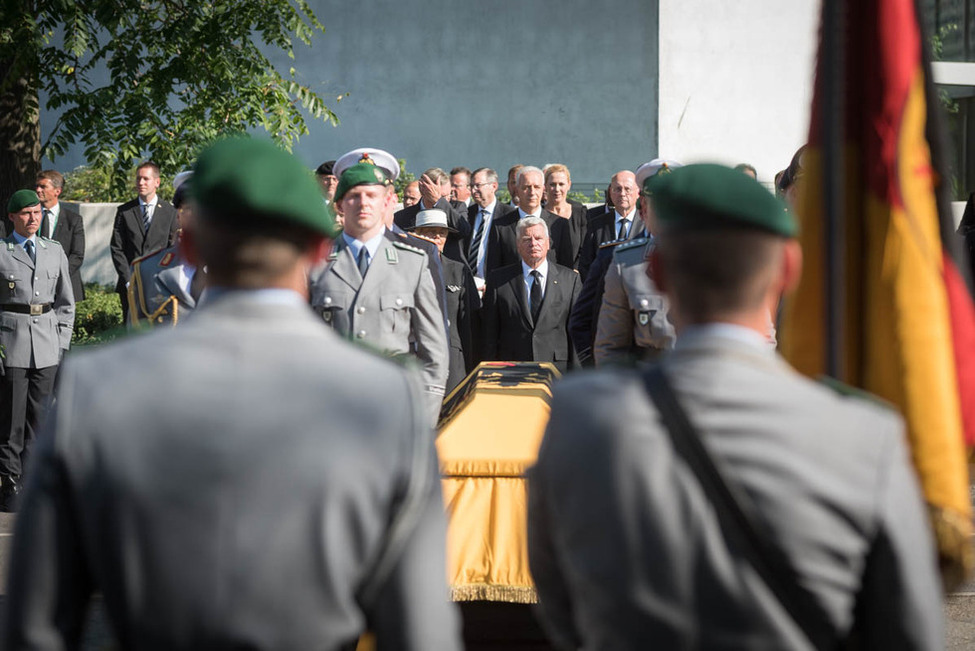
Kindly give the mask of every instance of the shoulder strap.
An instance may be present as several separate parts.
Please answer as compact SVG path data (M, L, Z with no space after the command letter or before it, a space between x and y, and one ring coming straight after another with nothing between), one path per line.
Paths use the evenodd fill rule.
M734 542L815 648L822 650L839 648L839 643L834 628L822 606L815 596L802 586L797 573L785 553L774 543L774 539L762 520L757 517L754 505L740 487L727 481L707 450L694 427L689 421L661 367L657 365L642 375L646 389L661 416L672 441L673 447L693 471L715 509L723 532Z

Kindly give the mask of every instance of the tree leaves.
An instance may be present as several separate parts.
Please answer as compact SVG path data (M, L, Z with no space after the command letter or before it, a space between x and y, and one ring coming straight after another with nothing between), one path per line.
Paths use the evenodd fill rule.
M53 161L74 145L82 144L90 165L107 170L113 192L129 190L131 166L144 159L153 159L169 173L188 167L200 149L218 137L263 128L281 145L290 149L299 137L309 132L303 108L312 119L337 124L337 118L320 95L298 80L294 66L283 74L272 66L265 53L277 48L293 59L293 42L308 44L325 29L305 0L97 0L5 1L13 12L0 28L0 59L15 60L46 95L48 109L61 110L55 123L49 126L42 152Z

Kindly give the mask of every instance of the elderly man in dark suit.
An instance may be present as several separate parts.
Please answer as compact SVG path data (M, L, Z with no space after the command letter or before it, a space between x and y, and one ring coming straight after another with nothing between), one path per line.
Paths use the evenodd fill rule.
M76 302L84 300L85 292L80 270L84 260L86 247L84 224L81 215L60 204L59 199L64 187L64 176L55 170L44 170L38 174L35 183L35 190L41 203L43 220L41 224L40 235L59 242L67 257L73 294Z
M492 272L488 277L482 312L484 360L552 362L561 373L577 366L578 361L567 331L569 315L580 288L579 276L574 270L548 261L548 253L551 245L547 223L539 217L529 216L517 222L516 230L521 261Z
M489 275L495 270L520 262L522 258L518 249L518 239L516 228L519 221L529 216L538 217L544 221L548 230L551 246L548 253L550 261L555 262L559 247L561 228L556 228L560 217L544 209L541 204L544 193L544 172L535 166L523 166L517 171L515 189L519 207L494 221L489 236L485 273ZM571 261L566 265L564 261L558 260L560 264L571 266Z
M471 187L474 201L468 209L468 221L471 227L471 237L468 245L467 260L480 290L483 290L487 266L489 237L494 222L516 209L497 200L496 195L499 185L499 179L495 170L488 168L479 168L473 172Z
M601 246L608 241L633 239L643 234L642 224L636 212L640 190L634 173L627 170L621 170L612 177L610 188L610 196L615 210L605 212L589 221L578 258L578 270L584 281L587 277L589 269L596 257Z
M117 209L110 246L113 263L118 275L116 289L122 302L124 321L128 321L127 282L129 282L131 265L136 259L154 251L170 246L175 242L178 225L175 208L168 202L158 197L157 193L160 183L160 169L154 162L144 162L136 169L135 189L139 197L122 205Z
M445 522L431 429L415 374L339 338L307 306L307 269L326 258L336 229L306 166L267 141L240 139L220 142L200 155L193 178L196 218L182 239L189 261L208 268L210 285L202 303L187 322L75 356L64 368L60 393L29 478L13 544L0 649L78 649L91 596L101 593L120 649L347 649L369 628L378 649L459 650L459 625L445 581Z

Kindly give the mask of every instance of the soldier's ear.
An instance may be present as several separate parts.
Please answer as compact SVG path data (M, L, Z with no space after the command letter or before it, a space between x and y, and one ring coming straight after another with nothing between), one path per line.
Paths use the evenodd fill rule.
M307 250L309 258L310 266L315 267L327 259L331 252L333 247L334 241L329 238L324 237L310 244Z
M796 239L790 239L786 241L783 252L781 267L783 294L789 293L795 290L799 283L801 276L803 259L801 247Z
M179 244L180 250L185 260L196 267L200 267L200 257L197 246L195 229L188 225L180 229Z
M664 266L662 262L658 247L653 246L647 259L646 272L657 289L662 293L666 293L668 289L668 280Z

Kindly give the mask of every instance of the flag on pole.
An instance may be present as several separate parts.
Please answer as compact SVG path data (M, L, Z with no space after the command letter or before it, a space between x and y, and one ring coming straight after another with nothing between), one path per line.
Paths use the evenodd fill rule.
M958 583L973 566L971 506L965 444L975 442L975 310L956 257L960 253L947 203L938 199L946 181L938 172L937 105L915 0L824 1L809 144L804 156L798 206L805 270L798 291L786 302L780 338L783 354L801 372L813 376L826 374L875 394L895 405L905 417L912 456L931 515L947 587Z

